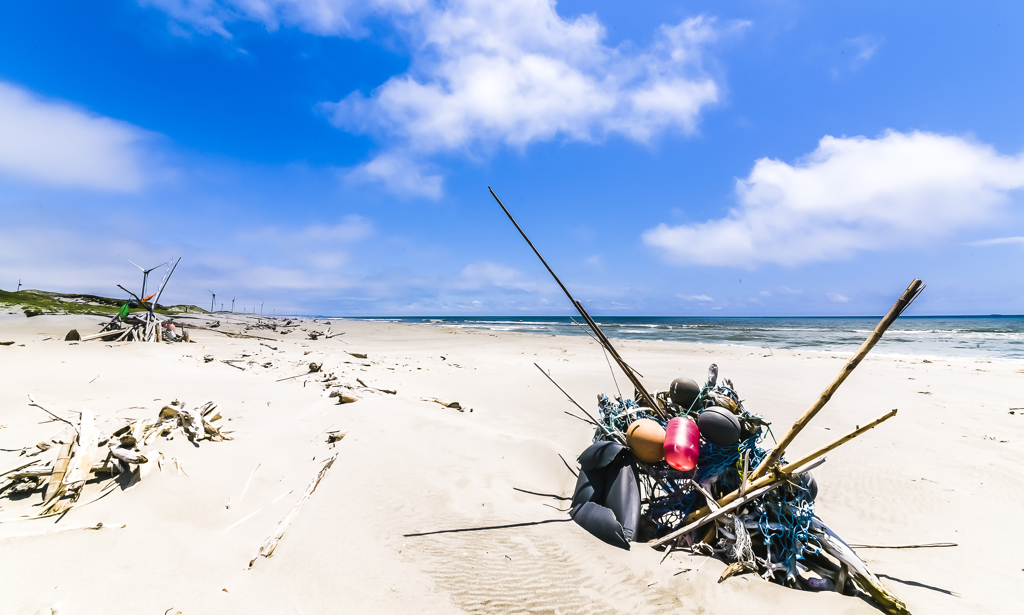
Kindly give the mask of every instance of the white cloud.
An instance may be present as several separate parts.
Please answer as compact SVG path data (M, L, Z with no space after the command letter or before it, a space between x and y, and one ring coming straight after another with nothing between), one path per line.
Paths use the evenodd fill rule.
M136 191L146 182L141 160L142 154L141 143L147 134L130 124L92 114L68 104L43 100L16 86L0 82L0 172L19 180L62 186L73 186L120 192Z
M708 302L715 301L712 297L702 294L700 295L677 295L677 297L685 301Z
M393 77L367 95L355 91L338 101L319 105L337 127L378 137L387 147L382 155L353 170L352 178L382 182L397 191L438 198L442 179L413 169L431 155L449 152L478 155L503 145L521 149L532 143L557 138L594 143L614 133L644 144L665 131L693 134L703 108L718 101L720 87L702 68L703 50L724 34L746 28L747 22L733 22L721 29L712 18L701 16L658 28L653 44L642 50L627 43L615 48L604 44L605 30L594 14L567 19L557 13L554 0L451 0L366 0L139 0L202 32L216 32L230 39L229 24L240 21L259 22L272 31L286 25L319 35L365 36L368 22L387 23L405 38L412 52L409 71Z
M845 41L847 45L853 48L853 56L850 60L851 69L856 70L860 68L874 57L881 45L884 39L871 35L862 35Z
M345 176L348 180L356 182L380 182L395 194L408 197L425 197L437 200L442 196L443 178L439 175L426 175L422 167L407 156L394 152L389 152L380 155L367 162L347 172Z
M1016 237L1004 237L978 241L969 243L968 245L980 247L987 247L996 245L1017 244L1024 244L1024 236L1018 236Z
M850 299L842 294L834 293L826 293L827 298L831 301L835 303L846 303L850 301Z
M824 136L815 152L793 164L765 158L757 161L748 177L736 182L738 206L725 217L696 224L669 226L664 223L643 233L644 242L660 251L669 262L751 267L763 262L790 265L846 258L862 250L883 250L924 243L964 228L991 223L1011 197L1010 193L1024 187L1024 155L1006 156L989 147L963 138L923 132L902 133L890 131L875 139Z
M703 17L690 18L675 26L662 26L652 47L635 53L604 45L604 28L592 14L567 21L557 14L552 1L518 0L502 3L467 0L420 11L409 28L418 44L410 71L390 79L367 97L356 91L337 103L323 105L336 125L353 131L366 132L400 142L412 152L430 153L504 144L520 148L530 143L559 137L590 142L613 132L644 143L661 130L673 129L686 133L694 133L700 109L718 99L718 85L701 70L701 48L721 36L712 19Z
M504 265L488 262L480 262L467 265L461 272L460 279L454 283L452 287L463 288L483 288L489 286L507 289L534 291L538 289L538 285L525 279L522 273L518 270Z
M229 23L241 21L251 21L261 23L270 31L275 31L283 25L294 27L319 35L356 35L362 33L358 22L367 15L384 10L407 12L422 3L415 0L365 0L361 2L350 0L138 0L141 5L155 7L165 12L176 21L187 24L204 33L216 33L230 39L231 35L227 28Z
M257 245L274 260L280 263L291 263L298 267L305 266L319 272L337 270L348 263L351 249L356 243L372 235L374 231L372 224L366 219L357 215L348 215L340 222L333 225L312 225L300 229L287 231L274 227L242 232L237 237L242 244ZM268 276L262 275L258 279L266 280ZM272 271L271 277L277 276Z

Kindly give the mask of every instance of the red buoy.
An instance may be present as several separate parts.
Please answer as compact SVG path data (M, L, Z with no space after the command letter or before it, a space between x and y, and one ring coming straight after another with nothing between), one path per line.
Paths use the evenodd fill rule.
M664 445L665 461L672 467L681 471L690 471L696 466L699 456L700 442L699 428L693 420L683 417L676 417L669 421L666 430Z

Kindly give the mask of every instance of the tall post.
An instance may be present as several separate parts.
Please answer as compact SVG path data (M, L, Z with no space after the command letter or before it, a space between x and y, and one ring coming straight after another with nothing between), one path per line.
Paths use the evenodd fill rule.
M538 250L491 188L489 192L544 266L576 309L592 329L599 342L608 352L626 376L634 386L639 396L655 414L665 420L669 418L640 381L633 369L624 361L600 328L585 310L580 302L574 299L570 293L541 255Z

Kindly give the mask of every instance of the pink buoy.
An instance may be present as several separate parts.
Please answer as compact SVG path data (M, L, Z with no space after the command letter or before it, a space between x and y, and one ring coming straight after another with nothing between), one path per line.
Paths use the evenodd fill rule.
M664 443L664 450L666 462L672 467L681 471L690 471L696 466L699 455L700 441L699 428L693 420L683 417L677 417L670 420L667 425Z

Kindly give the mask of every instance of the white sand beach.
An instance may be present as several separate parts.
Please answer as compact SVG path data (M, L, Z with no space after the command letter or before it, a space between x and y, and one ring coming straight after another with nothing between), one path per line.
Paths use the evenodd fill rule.
M64 342L67 330L98 331L100 317L0 315L0 362L0 472L19 464L23 448L58 437L65 426L29 403L29 398L69 420L86 407L106 434L130 419L151 418L174 399L194 408L208 400L218 402L225 442L156 439L142 448L153 465L141 481L57 517L35 518L41 497L0 498L0 613L81 615L116 613L610 613L880 613L875 604L862 598L792 590L746 574L717 583L725 563L679 549L660 564L663 553L640 543L625 551L603 544L571 521L565 511L576 481L568 467L592 440L593 428L563 413L574 408L532 365L537 362L586 407L616 389L599 346L589 338L527 335L386 322L301 320L290 334L243 327L255 317L221 316L219 330L190 329L191 343ZM1024 364L961 359L921 360L870 355L793 445L794 454L812 450L897 407L898 416L831 453L815 473L819 487L816 512L849 543L884 545L953 542L955 547L894 550L857 549L876 576L915 613L1016 613L1024 570L1024 540L1010 521L1024 505L1024 412L1009 409L1024 404ZM619 341L615 344L653 391L682 375L701 380L713 361L735 384L746 407L770 420L778 437L828 385L849 356L720 345ZM272 557L252 559L330 457L336 460L284 534ZM89 502L110 480L88 483L79 503ZM342 405L328 395L340 385L359 401ZM345 335L310 340L306 332L328 328ZM321 372L278 382L307 372L309 362L323 363ZM347 430L344 440L328 444L327 433ZM223 331L243 332L266 339L228 337ZM213 316L182 321L207 326ZM460 403L460 411L429 400Z

